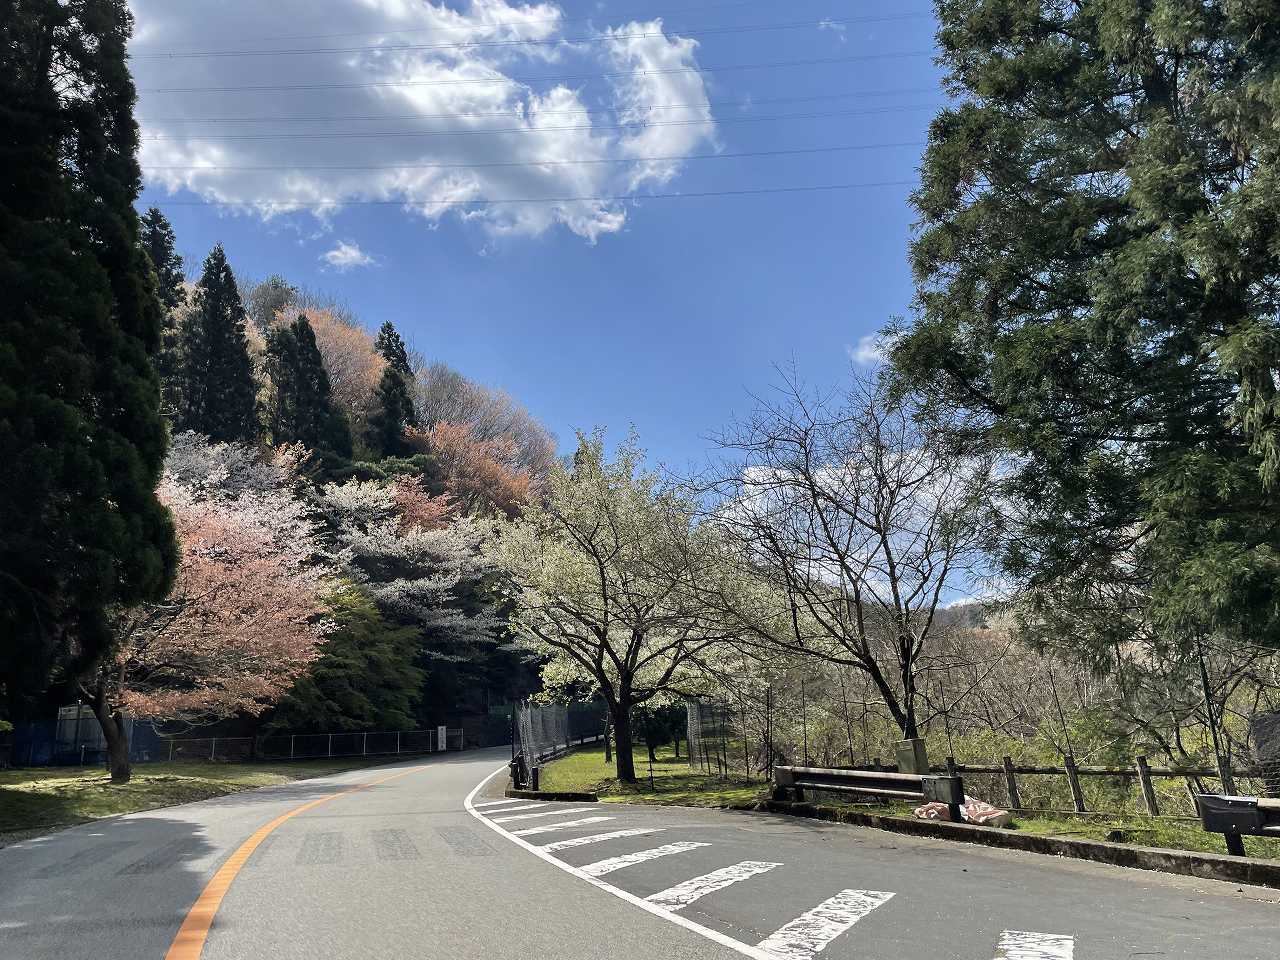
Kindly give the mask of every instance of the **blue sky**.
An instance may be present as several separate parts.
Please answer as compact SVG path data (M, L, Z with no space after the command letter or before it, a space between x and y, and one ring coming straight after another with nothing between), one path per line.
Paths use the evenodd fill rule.
M506 4L503 0L433 5L410 0L337 0L320 6L284 0L262 9L246 0L198 5L188 0L135 0L135 59L148 179L143 201L165 209L190 267L221 240L238 275L273 275L341 296L371 328L389 319L424 353L516 396L568 444L575 429L602 424L618 435L633 422L654 458L678 466L704 456L707 434L750 407L749 393L768 390L776 365L792 363L814 384L834 384L848 372L850 350L911 302L906 252L912 218L905 185L751 196L449 208L423 200L678 194L914 180L929 120L943 99L932 57L934 22L926 2L881 9L844 0L760 2ZM848 148L868 148L794 155L637 162L637 158ZM679 123L626 125L653 104ZM334 207L262 207L261 200L304 202L342 200ZM802 61L835 61L720 72L716 66ZM292 90L213 90L191 88L302 86ZM398 165L448 164L448 168L406 173ZM376 170L314 170L339 165L381 167ZM448 132L489 127L497 132L462 136ZM498 112L519 110L518 131ZM463 37L477 47L444 48ZM322 46L344 53L298 53ZM444 130L426 139L402 134ZM219 55L167 58L173 52Z

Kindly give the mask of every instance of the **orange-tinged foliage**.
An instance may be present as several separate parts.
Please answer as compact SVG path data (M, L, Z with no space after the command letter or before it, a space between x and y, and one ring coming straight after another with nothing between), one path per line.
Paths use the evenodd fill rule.
M375 351L373 337L364 328L345 322L326 309L309 309L304 311L310 323L330 381L333 400L348 414L356 433L361 430L374 408L376 392L386 361ZM277 314L276 323L289 323L296 319L300 311L290 305Z
M442 468L447 492L469 511L499 512L513 517L528 501L531 490L530 474L516 465L519 454L516 444L508 438L477 440L468 426L449 422L439 422L426 431L410 429L405 435L411 449L432 455Z

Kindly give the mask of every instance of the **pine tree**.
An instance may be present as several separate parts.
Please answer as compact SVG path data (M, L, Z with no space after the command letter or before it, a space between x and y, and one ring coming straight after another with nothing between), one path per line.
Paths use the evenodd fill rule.
M176 311L187 302L181 258L175 251L175 237L171 225L158 208L152 206L141 219L141 240L156 275L159 295L163 308L160 348L154 358L161 385L161 410L172 419L179 402L179 391L177 382L178 360L178 319Z
M344 458L351 456L351 437L345 417L336 409L331 400L330 382L311 325L305 315L300 315L291 325L272 329L268 336L267 371L272 383L268 414L272 443L299 442L314 450Z
M375 349L387 362L394 369L407 379L411 378L412 374L409 362L406 345L391 321L385 321L380 328L375 343Z
M161 312L133 205L140 191L133 89L125 53L133 21L123 0L17 0L0 19L0 129L0 297L0 689L16 713L54 679L68 678L99 659L112 640L105 610L162 597L177 563L172 527L154 492L166 450L158 387L150 356L159 347Z
M245 331L246 314L232 273L221 245L216 245L205 261L201 279L196 289L194 307L180 330L180 351L178 377L180 396L175 425L177 431L194 431L216 441L254 441L259 433L256 402L257 389Z
M153 206L141 218L141 243L156 273L158 281L158 295L164 307L170 311L185 303L184 276L182 268L183 260L175 251L175 237L171 224L159 209Z
M388 364L383 373L377 390L374 414L370 417L368 440L370 447L382 456L391 457L403 456L409 451L404 434L413 414L412 399L404 376L394 367Z
M1280 258L1277 254L1280 116L1280 37L1274 5L1224 2L1047 4L1036 0L940 0L938 40L953 102L934 120L914 202L921 216L911 255L919 289L917 323L895 342L894 363L909 385L925 392L962 444L992 444L1011 458L1004 498L1021 523L1004 557L1007 570L1037 598L1066 611L1070 644L1089 639L1107 656L1132 633L1152 629L1179 641L1208 631L1280 645L1280 335ZM1097 611L1082 638L1085 611ZM1100 604L1099 590L1119 599Z

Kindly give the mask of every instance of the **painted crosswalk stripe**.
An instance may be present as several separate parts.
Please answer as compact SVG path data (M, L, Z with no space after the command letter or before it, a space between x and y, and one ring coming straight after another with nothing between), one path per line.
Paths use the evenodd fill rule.
M769 871L782 864L772 862L744 861L686 881L647 897L649 902L674 910L682 908L707 895L723 889L733 884Z
M998 953L995 960L1073 960L1074 948L1074 938L1069 936L1023 931L1007 931L1003 932L998 945Z
M582 807L578 808L561 809L531 813L525 813L509 816L492 817L494 823L503 823L511 821L586 812L599 808L595 807ZM505 814L511 811L500 811Z
M612 820L613 817L602 816L598 817L592 817L552 824L548 824L511 831L512 836L526 836L582 826Z
M473 808L481 809L491 807L508 805L514 803L523 802L516 799L509 798L505 799L488 801L473 804Z
M540 845L539 849L546 851L557 851L614 839L618 839L644 835L661 832L663 828L633 828L573 838Z
M519 804L506 806L499 808L489 809L485 811L485 816L493 816L521 810L542 809L546 806L544 803L517 803Z
M843 891L789 922L759 943L758 948L781 960L809 960L828 946L832 941L874 910L893 897L894 893L848 889Z
M589 876L596 877L602 876L628 866L692 850L711 845L705 842L681 841L646 850L640 851L603 860L581 867L581 871Z

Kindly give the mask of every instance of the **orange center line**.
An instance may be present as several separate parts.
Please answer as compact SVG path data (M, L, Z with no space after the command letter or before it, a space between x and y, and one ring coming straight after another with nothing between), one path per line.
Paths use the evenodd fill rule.
M289 819L332 800L373 787L424 769L426 766L418 766L307 802L277 817L257 830L236 849L211 878L185 917L166 954L165 960L199 960L219 907L234 880L250 857L267 836Z

